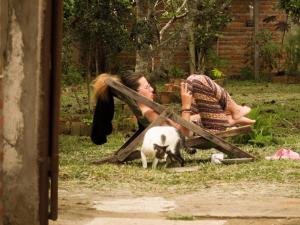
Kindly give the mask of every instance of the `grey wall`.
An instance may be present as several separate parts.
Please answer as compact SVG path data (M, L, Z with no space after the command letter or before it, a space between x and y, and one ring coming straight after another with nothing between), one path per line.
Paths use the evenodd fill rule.
M1 15L0 19L1 35L0 51L1 53L0 71L3 78L3 91L3 104L3 165L3 197L4 214L3 221L5 225L32 225L39 224L39 213L38 209L39 205L38 180L38 164L37 129L39 122L38 112L40 107L39 96L41 92L39 88L40 79L41 75L40 70L40 61L42 24L43 0L19 1L21 0L1 0L0 7Z

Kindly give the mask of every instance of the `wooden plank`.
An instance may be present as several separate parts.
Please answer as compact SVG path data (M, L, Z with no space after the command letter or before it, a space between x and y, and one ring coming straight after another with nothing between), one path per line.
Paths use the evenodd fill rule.
M173 113L171 115L171 119L175 122L183 126L201 136L207 140L208 140L214 143L220 147L217 149L230 156L232 156L238 158L253 158L254 160L254 156L251 155L246 152L243 151L237 147L227 142L221 138L215 135L210 133L202 128L194 124L183 119L177 115Z
M112 88L112 91L113 95L128 105L130 109L134 114L139 122L141 124L145 127L146 127L150 124L148 120L143 116L141 111L137 105L135 101L127 96L126 96L121 92Z
M101 159L92 161L93 164L97 164L110 163L117 163L119 162L117 158L117 154L128 146L128 145L143 131L139 129L118 149L120 150L118 150L113 154Z
M97 164L112 163L119 163L119 162L116 155L114 154L107 156L98 160L96 160L92 161L93 164Z
M251 132L252 130L251 126L247 125L249 126L244 126L229 130L220 132L215 134L216 135L221 138L225 138L235 136L241 134L245 134ZM191 147L199 145L201 145L207 142L207 141L205 138L201 137L193 137L186 140L186 145L187 147Z
M141 159L141 154L140 150L135 150L131 152L122 163L124 162L133 161L131 160Z
M170 114L169 110L165 110L164 112L160 114L158 118L154 121L141 133L130 143L126 147L126 148L119 151L117 155L118 160L121 162L123 162L129 156L131 152L135 151L135 147L141 142L145 134L150 128L154 126L159 126L171 113Z
M124 149L134 140L140 135L140 132L141 134L143 130L140 129L138 130L124 143L119 149L119 150L116 151L115 154L116 155L121 151Z
M111 79L108 79L106 82L109 86L122 93L130 98L147 106L154 110L155 112L159 114L163 112L166 108L163 106L141 95L135 91L127 87L119 82L117 82Z

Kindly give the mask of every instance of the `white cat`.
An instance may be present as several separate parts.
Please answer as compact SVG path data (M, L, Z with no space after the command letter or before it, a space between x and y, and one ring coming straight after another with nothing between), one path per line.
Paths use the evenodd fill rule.
M176 160L180 163L181 166L184 166L184 159L181 157L180 150L184 145L184 138L179 132L176 128L169 126L156 126L158 127L153 127L148 130L145 135L141 149L141 156L143 168L147 168L147 158L153 159L152 168L154 169L156 168L158 161L163 162L169 158L171 161Z

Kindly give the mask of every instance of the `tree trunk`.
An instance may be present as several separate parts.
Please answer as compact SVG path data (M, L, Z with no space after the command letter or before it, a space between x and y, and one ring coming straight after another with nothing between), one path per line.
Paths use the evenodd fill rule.
M194 74L196 71L196 60L195 43L194 34L192 26L189 26L188 30L189 38L188 44L189 50L189 57L190 61L189 62L189 66L190 74Z
M98 47L96 44L95 49L95 70L97 76L99 73L99 56L98 51Z
M136 50L136 58L135 71L137 72L146 73L148 72L149 56L149 50L150 50L149 46L142 45L141 49ZM136 3L137 17L136 15L137 23L138 23L144 20L148 15L148 0L137 0Z
M256 37L259 31L259 0L254 0L254 40L255 38L254 45L254 76L257 81L260 78L259 73L260 69L259 52L259 47L256 40Z
M144 50L137 50L136 53L136 60L135 71L138 72L144 73L148 73L148 67L149 57L147 57L147 50L143 49Z
M88 108L89 112L92 112L91 105L91 88L90 84L91 76L91 62L92 60L91 49L90 47L88 54L88 69L86 77L87 92L88 102ZM97 59L97 56L96 57Z
M197 69L196 51L194 31L194 21L193 23L194 16L193 11L196 7L196 3L195 0L190 0L187 2L187 6L189 11L187 26L188 39L189 57L189 70L190 74L192 74L196 73Z
M165 55L163 50L162 49L158 49L158 55L159 63L156 70L160 76L160 77L167 78L169 76L168 72L170 69L169 57L168 57Z
M205 70L205 52L203 50L199 49L197 53L196 71L197 73L204 74Z

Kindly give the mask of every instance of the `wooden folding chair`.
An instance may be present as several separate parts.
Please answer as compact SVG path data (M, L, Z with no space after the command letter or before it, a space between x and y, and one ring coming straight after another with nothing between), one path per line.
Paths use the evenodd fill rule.
M211 142L216 149L226 154L231 158L236 158L245 159L245 161L251 161L255 159L255 157L246 152L243 151L236 146L226 142L223 138L251 131L250 125L238 129L221 132L217 134L213 134L198 126L191 122L185 120L164 106L150 100L133 90L118 82L108 78L106 82L114 96L125 102L136 116L139 123L143 125L144 129L140 129L135 133L113 154L105 158L99 160L95 160L93 163L97 164L106 163L122 163L134 159L140 158L140 152L136 148L138 144L140 144L145 134L149 128L159 125L166 120L169 119L185 127L199 136L186 139L186 145L189 147L198 147L207 141ZM136 103L138 102L146 105L155 111L159 116L156 120L151 123L143 116Z

